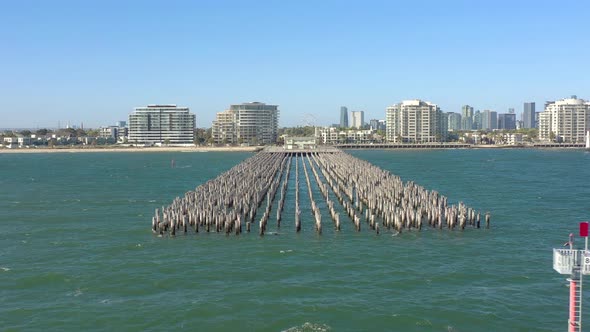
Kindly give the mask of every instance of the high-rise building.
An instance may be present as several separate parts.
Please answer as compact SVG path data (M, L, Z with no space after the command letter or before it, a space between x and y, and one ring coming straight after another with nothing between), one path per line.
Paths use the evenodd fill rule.
M343 106L340 109L340 127L345 128L347 128L349 124L348 119L348 111L347 107Z
M585 140L585 132L590 129L590 102L580 99L575 96L571 96L573 97L560 100L552 103L548 103L544 112L541 112L539 119L539 138L545 141L556 140L554 141L569 143L583 143Z
M473 129L478 130L482 129L482 113L478 110L474 113L473 122Z
M474 113L473 112L474 108L468 105L464 105L463 107L462 105L462 126L461 126L463 130L472 130L473 128L473 117Z
M496 129L498 128L498 124L497 113L496 111L485 110L482 114L482 129L487 130L491 130Z
M216 143L238 143L261 144L273 144L277 142L279 109L277 105L269 105L259 102L246 103L231 105L229 110L217 113L216 119L212 125L212 136Z
M436 104L416 99L414 100L406 100L391 106L386 109L386 124L387 128L386 135L387 140L391 142L409 142L414 143L433 142L437 142L446 140L448 130L446 126L447 125L446 118Z
M523 122L524 128L535 128L535 102L526 102L524 103L523 116Z
M190 113L188 107L178 107L173 104L168 104L162 105L152 104L145 107L137 107L129 116L129 142L143 144L164 144L187 145L194 144L195 114Z
M363 127L364 123L364 111L352 111L351 114L351 126L349 127L360 129Z
M386 130L385 124L385 120L371 119L369 123L370 125L370 129L373 130Z
M451 131L457 131L462 129L462 118L461 114L452 112L451 112L446 113L446 114L448 118L448 130Z
M516 114L514 113L505 113L503 114L499 114L498 117L498 124L497 128L499 129L503 129L510 130L516 129Z
M239 143L237 137L236 127L237 121L237 116L236 112L228 110L222 112L218 112L215 119L212 124L212 137L215 143L220 144L235 144Z

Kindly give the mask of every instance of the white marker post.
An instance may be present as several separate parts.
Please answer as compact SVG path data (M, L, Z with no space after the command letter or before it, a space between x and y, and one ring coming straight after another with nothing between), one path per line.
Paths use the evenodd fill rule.
M582 332L582 278L583 274L590 274L590 252L588 252L588 244L589 222L580 222L580 236L585 238L585 246L584 250L578 250L573 248L573 234L570 234L569 241L565 244L569 245L570 249L553 249L553 268L561 274L569 274L571 278L568 278L570 290L569 307L568 332Z

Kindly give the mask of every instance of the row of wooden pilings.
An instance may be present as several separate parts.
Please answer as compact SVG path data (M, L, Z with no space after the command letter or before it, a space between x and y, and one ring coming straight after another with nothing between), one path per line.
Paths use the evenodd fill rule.
M433 228L464 229L468 227L481 228L481 213L461 202L449 206L447 198L434 191L430 191L412 182L404 182L398 177L369 163L338 150L333 153L303 153L297 154L261 152L239 164L216 178L177 198L168 206L156 210L152 220L153 233L174 235L178 232L190 232L209 231L241 234L245 224L245 231L250 232L257 223L259 235L265 235L278 192L280 196L276 205L276 226L280 228L288 190L289 178L295 173L295 194L294 211L295 229L298 233L303 228L300 203L300 164L302 165L315 231L322 234L322 214L320 205L327 208L335 230L341 231L341 212L347 216L356 231L360 231L364 222L370 230L378 234L384 230L396 233L412 229L421 230L425 225ZM486 229L490 227L490 214L486 213L484 219ZM312 187L318 187L321 197L314 197ZM294 161L296 170L290 170ZM258 213L263 214L257 219Z

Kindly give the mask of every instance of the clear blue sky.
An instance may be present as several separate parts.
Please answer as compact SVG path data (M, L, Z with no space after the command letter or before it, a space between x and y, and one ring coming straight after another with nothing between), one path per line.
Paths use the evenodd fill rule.
M439 104L444 111L460 111L461 104L469 104L480 110L491 109L503 113L513 106L519 114L525 101L535 101L540 111L544 101L563 98L573 94L590 100L590 1L249 1L19 1L2 1L0 10L0 127L56 127L58 121L95 127L126 119L134 107L154 103L173 103L189 107L197 116L197 127L210 127L216 112L225 110L229 104L256 101L278 104L281 111L280 126L302 125L311 113L319 126L338 122L340 106L345 105L351 110L364 110L366 120L385 117L385 107L405 99L419 98Z

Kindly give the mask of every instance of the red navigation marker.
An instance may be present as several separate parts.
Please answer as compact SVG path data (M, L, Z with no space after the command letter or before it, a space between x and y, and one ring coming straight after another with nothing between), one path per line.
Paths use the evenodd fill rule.
M589 223L587 222L580 222L580 236L583 237L588 237L589 233Z

